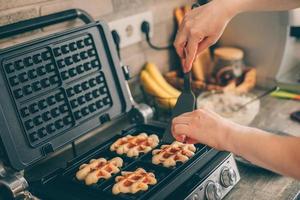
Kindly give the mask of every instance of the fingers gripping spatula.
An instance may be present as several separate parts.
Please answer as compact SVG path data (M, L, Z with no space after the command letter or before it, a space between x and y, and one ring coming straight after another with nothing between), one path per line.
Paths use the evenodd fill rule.
M171 127L172 119L184 113L193 111L195 108L195 96L191 89L191 72L188 72L184 74L184 87L182 92L178 98L178 99L174 108L172 111L172 115L169 123L168 126L165 131L163 136L162 141L166 143L172 143L175 139L172 135L171 131Z
M195 96L191 89L191 71L190 71L184 74L184 87L182 92L180 96L179 96L175 106L172 112L172 115L169 123L164 133L162 140L162 142L168 143L172 143L175 139L172 135L171 130L172 122L173 118L174 118L184 113L193 111L195 108ZM200 6L199 4L193 4L192 9L193 9ZM186 50L184 47L184 53L186 58Z

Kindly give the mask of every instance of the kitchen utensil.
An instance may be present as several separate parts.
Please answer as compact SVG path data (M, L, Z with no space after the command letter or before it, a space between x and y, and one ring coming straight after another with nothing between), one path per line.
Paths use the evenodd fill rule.
M174 139L171 133L171 127L172 119L184 113L193 111L195 108L195 96L191 89L191 73L190 71L184 74L184 86L183 90L181 94L178 98L177 102L172 112L172 116L168 126L163 136L162 140L165 142L169 143L173 141L174 141Z
M253 98L249 101L241 105L234 109L234 112L237 112L244 108L248 105L254 102L255 101L260 99L274 91L279 90L279 89L276 85L276 87L271 88L273 89L268 90L260 95Z
M298 94L291 92L281 90L277 90L273 92L272 91L271 96L281 98L283 98L295 100L300 100L300 94Z
M194 110L196 105L195 104L196 101L195 96L192 90L191 89L191 71L184 73L184 86L183 90L181 94L178 98L175 106L172 112L172 115L168 126L166 129L162 139L163 143L164 142L170 143L175 140L171 133L171 127L173 118L174 118L184 113L193 111ZM192 9L196 8L200 6L198 3L196 3L192 5ZM184 53L185 59L187 54L186 52L186 48L184 48Z

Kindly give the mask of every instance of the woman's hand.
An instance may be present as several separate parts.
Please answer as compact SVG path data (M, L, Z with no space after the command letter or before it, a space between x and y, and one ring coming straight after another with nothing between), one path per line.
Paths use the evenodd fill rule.
M173 119L172 124L172 133L176 140L181 142L185 141L188 143L203 143L220 150L225 150L225 146L228 135L234 129L240 125L238 125L226 119L221 117L215 113L211 111L202 109L199 109L192 112L186 113L179 116Z
M179 28L174 45L179 56L180 56L183 66L183 71L186 72L190 71L193 61L198 54L208 47L216 43L222 34L227 24L234 15L232 9L233 6L227 8L226 3L225 5L226 0L214 0L209 3L194 9L187 13L184 18L182 23Z
M210 111L201 109L191 112L183 114L173 119L172 124L172 134L179 142L196 143L202 143L219 150L229 151L246 159L255 164L282 174L290 176L300 180L300 154L299 156L300 137L284 136L273 134L254 128L239 125L229 121Z

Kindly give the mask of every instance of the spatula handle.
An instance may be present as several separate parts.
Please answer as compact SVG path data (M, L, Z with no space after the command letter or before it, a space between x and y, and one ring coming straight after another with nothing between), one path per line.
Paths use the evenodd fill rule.
M186 91L190 91L191 89L191 71L188 71L190 72L184 73L184 86L183 90Z

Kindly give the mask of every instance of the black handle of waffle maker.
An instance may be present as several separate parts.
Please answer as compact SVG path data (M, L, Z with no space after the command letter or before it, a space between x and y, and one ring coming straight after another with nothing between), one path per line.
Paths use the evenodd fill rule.
M45 27L51 25L57 24L65 21L72 20L77 18L81 19L84 23L88 24L89 23L94 22L94 19L86 12L80 9L70 9L64 11L51 14L44 16L39 17L26 20L11 24L3 26L0 26L0 39L1 39L13 36L19 34L34 30Z

